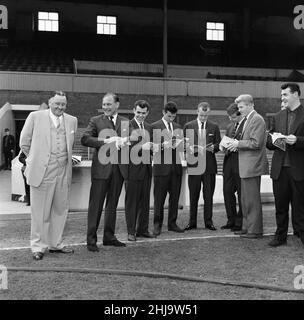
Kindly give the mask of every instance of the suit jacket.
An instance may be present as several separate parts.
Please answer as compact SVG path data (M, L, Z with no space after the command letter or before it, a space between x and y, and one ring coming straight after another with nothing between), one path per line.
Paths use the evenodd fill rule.
M226 151L225 154L223 162L223 175L225 170L225 169L227 162L227 161L231 161L232 171L235 173L239 173L239 167L238 152L230 152ZM231 138L234 138L233 135L235 124L236 123L230 122L227 127L225 135Z
M268 161L266 155L266 125L263 117L254 110L249 117L246 122L243 129L243 133L240 141L238 146L239 162L239 169L240 177L243 178L257 177L269 173Z
M297 136L297 142L293 145L286 145L286 150L285 152L280 149L273 145L270 135L268 135L267 140L267 148L274 151L272 160L271 173L271 178L275 180L278 179L284 162L285 154L286 151L289 155L290 163L290 168L292 176L294 180L299 181L304 180L304 113L304 108L301 104L299 107L297 116L294 122L290 134ZM287 134L286 128L287 120L287 110L281 110L275 115L270 128L270 132L279 132L283 134Z
M5 135L3 138L3 152L10 152L11 150L15 150L15 140L13 135ZM5 142L7 142L7 146L5 146Z
M88 147L95 148L92 161L91 175L92 179L108 179L112 172L112 168L113 164L111 162L104 164L99 161L98 155L99 151L103 153L103 149L100 150L101 147L106 147L107 155L110 155L110 150L117 158L120 171L125 180L128 178L128 164L121 164L119 158L120 160L121 151L117 151L115 147L110 147L110 144L106 145L101 138L106 138L106 136L115 136L128 137L130 129L128 119L117 115L115 127L115 132L113 128L111 121L103 114L91 118L87 127L81 139L81 144Z
M143 180L145 175L146 171L148 171L149 175L152 175L151 156L151 152L148 150L139 150L138 155L146 159L146 158L145 155L150 159L148 164L144 163L135 164L132 162L131 155L132 154L130 151L130 162L128 168L128 179L131 180ZM147 132L147 136L144 137L140 136L134 141L131 144L131 148L137 148L143 143L152 141L152 134L153 136L152 126L146 122L144 122L144 127ZM135 119L134 118L130 121L131 135L131 137L133 132L140 129ZM146 153L143 157L143 152L144 152Z
M208 144L212 143L214 146L214 153L206 151L206 166L205 173L210 174L216 174L217 172L217 163L215 155L219 150L219 144L221 140L220 132L219 128L217 124L209 120L207 120L206 127L206 144ZM184 135L186 132L186 130L194 130L194 145L198 144L199 129L197 119L194 120L189 122L185 124L184 129Z
M27 183L32 186L37 187L41 184L47 168L51 151L51 141L49 108L45 110L35 111L30 113L26 120L20 136L20 147L23 153L27 156L26 161L26 166L25 175L27 178ZM72 150L76 132L77 130L77 118L65 113L63 115L65 127L68 156L68 183L71 184L72 172Z
M175 171L178 175L182 175L181 155L179 149L172 149L172 159L176 158L176 161L169 164L164 163L164 156L166 152L166 149L160 147L158 152L154 154L153 161L154 161L152 171L154 176L165 176L170 174L173 166ZM153 137L153 143L162 143L166 141L170 141L172 139L172 135L167 129L162 119L152 123ZM172 123L175 136L179 139L183 138L183 134L181 126L175 122ZM160 134L163 133L163 135Z

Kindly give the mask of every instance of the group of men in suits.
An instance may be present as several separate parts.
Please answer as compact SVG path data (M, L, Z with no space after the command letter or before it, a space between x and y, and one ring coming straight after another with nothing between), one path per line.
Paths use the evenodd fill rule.
M136 101L133 108L134 116L131 121L118 114L119 98L115 93L105 93L102 102L103 114L91 118L80 142L85 146L95 148L92 163L90 192L87 223L87 250L98 253L97 234L103 208L105 203L103 245L124 247L125 243L118 240L115 235L116 211L123 184L125 184L125 214L129 241L136 241L137 237L153 238L161 234L163 226L165 199L169 193L167 229L179 233L197 228L198 203L202 187L204 202L204 224L207 229L215 231L212 212L217 168L215 153L220 150L221 138L218 125L208 119L211 107L207 102L198 103L196 119L185 124L184 129L174 121L177 113L177 105L171 101L164 105L162 118L150 125L146 120L150 110L150 104L144 100ZM260 238L263 234L263 220L260 190L261 176L268 173L268 163L266 155L266 147L274 151L271 173L275 201L277 230L274 238L268 245L276 247L287 243L289 204L292 208L292 222L294 233L304 243L304 109L300 102L300 87L293 82L282 85L281 98L284 108L276 114L268 135L263 117L255 111L253 97L248 94L241 94L227 110L231 122L227 128L226 135L231 138L224 149L225 155L223 168L224 182L223 190L228 223L221 229L230 229L242 237L252 239ZM65 93L56 91L49 100L49 109L33 112L28 117L20 136L20 147L26 158L25 176L31 192L31 248L34 260L41 260L46 250L52 253L73 253L73 249L63 246L62 236L67 216L73 161L72 152L78 119L65 113L67 102ZM184 228L177 226L178 208L182 178L182 164L185 159L188 167L188 184L190 196L189 224ZM154 182L154 210L153 233L149 232L150 193L152 177ZM280 132L287 148L278 148L271 136ZM236 207L236 191L238 195L239 210Z

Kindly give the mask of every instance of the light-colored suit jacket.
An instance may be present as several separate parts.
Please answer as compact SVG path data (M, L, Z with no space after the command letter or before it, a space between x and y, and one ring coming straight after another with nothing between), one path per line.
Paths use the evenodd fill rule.
M269 173L269 168L267 159L266 154L266 125L264 120L262 116L255 111L254 110L247 120L245 124L244 130L240 141L238 146L239 162L239 172L241 178L246 178L257 177Z
M27 164L25 174L28 184L34 187L38 187L41 183L44 177L49 161L51 150L51 138L49 109L45 110L31 112L27 118L21 133L20 140L20 147L27 157L26 162ZM72 169L72 150L77 128L77 118L65 113L63 115L66 134L68 157L68 166L67 170L68 184L71 185Z

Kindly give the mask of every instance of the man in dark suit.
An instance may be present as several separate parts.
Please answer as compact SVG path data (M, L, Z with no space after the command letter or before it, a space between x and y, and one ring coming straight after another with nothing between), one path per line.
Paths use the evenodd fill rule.
M198 104L197 111L198 115L196 119L185 124L184 128L184 132L190 130L194 130L194 145L198 145L201 137L205 134L206 152L206 163L205 172L202 174L191 174L189 171L188 180L188 184L190 196L190 217L189 222L185 229L186 230L197 229L197 219L198 203L201 189L201 185L203 182L204 213L204 222L206 228L213 231L216 230L212 220L213 202L213 196L215 187L217 168L217 164L215 156L215 153L219 151L219 144L221 140L219 128L217 124L207 119L211 110L209 102L202 102Z
M230 229L233 231L240 231L242 228L242 218L241 195L241 180L239 175L238 152L231 152L225 149L225 155L223 163L223 188L224 200L227 217L227 221L226 225L222 226L221 229ZM234 138L239 140L241 136L244 123L243 118L239 111L236 103L232 103L227 109L228 116L231 121L228 125L226 131L225 135L230 138ZM238 210L237 212L236 199L235 193L237 192L238 199Z
M3 131L5 131L5 134L3 138L3 150L5 161L5 170L11 170L11 161L12 161L15 148L15 141L14 136L10 134L10 130L7 128Z
M170 100L164 107L162 119L152 124L153 134L153 143L160 146L159 150L154 153L153 161L154 193L154 229L153 234L156 236L160 235L163 223L164 213L164 203L168 192L169 194L168 225L168 231L183 232L184 230L177 226L176 222L178 214L178 204L181 187L182 175L181 155L180 148L175 147L175 141L183 139L183 134L180 125L174 122L177 112L177 105Z
M153 234L150 234L148 229L149 221L150 199L151 179L152 175L151 158L151 150L152 146L149 139L152 138L152 127L145 120L149 113L150 107L149 103L144 100L139 100L134 103L134 117L130 122L131 131L130 138L131 145L130 160L128 167L128 177L125 183L126 190L125 203L125 210L128 234L128 241L136 241L136 237L154 238Z
M267 148L274 151L271 170L271 177L273 180L273 190L275 199L276 217L277 228L274 239L268 245L276 247L287 243L287 237L289 217L289 206L291 203L291 215L294 234L299 237L304 245L304 149L304 109L300 101L300 89L298 84L294 83L286 83L281 86L281 99L286 108L275 114L267 141ZM272 133L280 133L285 136L282 141L286 145L282 149L274 144L271 137Z
M102 105L104 114L98 116L92 117L81 139L82 145L89 147L96 148L92 160L91 176L92 182L91 186L88 213L87 245L88 251L99 251L97 244L97 232L102 212L105 199L106 199L103 241L103 245L122 246L126 246L115 237L116 211L123 183L123 180L127 178L127 164L123 164L123 148L125 148L129 133L129 120L118 115L117 111L119 107L119 99L117 95L113 93L106 93L103 98Z

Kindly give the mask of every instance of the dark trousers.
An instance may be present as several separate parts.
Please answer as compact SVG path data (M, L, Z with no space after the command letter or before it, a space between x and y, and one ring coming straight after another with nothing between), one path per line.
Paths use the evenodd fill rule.
M169 175L165 176L154 176L154 230L160 230L162 227L164 216L164 203L168 192L169 194L168 222L168 228L172 228L176 227L176 223L178 212L178 205L180 192L181 188L182 176L177 174L173 169Z
M5 169L11 169L11 162L13 158L13 154L10 150L8 151L4 151L5 165Z
M105 199L106 198L103 241L111 241L115 239L116 211L122 187L123 183L123 178L120 172L118 165L112 165L112 173L108 179L92 179L92 184L91 184L88 214L87 245L93 245L97 243L97 232L102 212Z
M27 183L26 178L24 174L24 170L21 170L22 175L23 177L25 189L26 199L28 201L26 201L29 205L30 203L30 187Z
M147 168L143 180L127 180L125 183L126 190L125 203L125 209L127 228L128 234L136 234L134 233L142 234L148 232L149 219L150 201L151 177Z
M202 182L203 184L203 188L204 210L204 222L206 226L213 224L212 220L213 202L213 198L215 187L215 181L216 177L215 174L210 174L206 173L202 175L188 175L188 184L190 196L190 216L189 225L193 226L197 226L197 219L198 203L200 195L201 187Z
M238 172L235 172L232 167L232 163L230 163L230 159L227 159L224 169L223 178L223 188L224 200L227 217L227 224L233 226L242 227L242 220L243 218L241 202L241 180ZM237 212L236 197L235 192L237 192L238 199L238 210Z
M280 239L285 240L287 236L288 231L289 215L289 204L291 204L291 213L292 223L293 229L295 233L304 234L304 181L295 181L291 175L290 168L286 167L282 167L278 180L273 180L273 189L275 200L276 215L276 219L277 227L276 234Z

